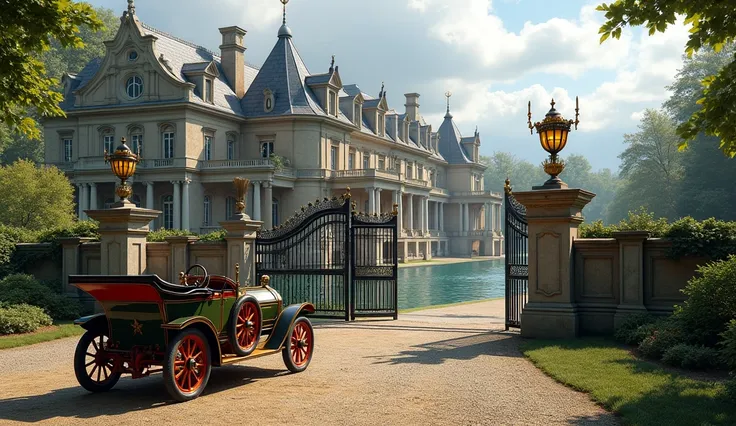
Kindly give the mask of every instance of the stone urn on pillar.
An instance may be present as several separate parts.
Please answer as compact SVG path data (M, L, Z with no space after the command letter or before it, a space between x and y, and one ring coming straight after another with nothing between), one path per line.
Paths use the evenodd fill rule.
M583 222L582 210L596 195L583 189L572 189L558 177L564 169L564 162L556 156L565 146L571 126L579 124L576 98L576 120L566 120L554 108L554 103L542 122L531 124L531 109L529 113L529 127L537 129L541 145L551 155L542 165L551 178L542 185L533 187L532 191L514 193L515 199L526 207L528 227L528 259L529 279L528 302L521 313L521 332L524 337L558 338L576 337L578 333L578 318L573 285L573 242L578 236L578 225Z
M88 216L99 223L101 249L100 270L101 275L138 275L146 273L147 268L146 259L146 237L149 232L149 223L161 214L161 211L139 208L128 199L132 194L132 188L126 181L135 174L136 165L140 160L140 156L130 150L122 137L121 142L113 154L104 153L106 162L110 163L112 171L121 181L116 190L119 199L110 209L94 210L84 210Z
M250 181L243 178L235 178L233 182L236 190L236 212L233 217L219 223L226 232L227 250L227 275L237 276L240 285L249 286L255 285L255 245L256 233L263 226L263 221L253 221L245 212L247 191ZM236 265L239 265L240 274L236 274Z

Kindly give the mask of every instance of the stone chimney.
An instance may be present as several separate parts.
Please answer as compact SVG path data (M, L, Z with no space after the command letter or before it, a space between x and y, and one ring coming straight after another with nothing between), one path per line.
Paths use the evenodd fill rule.
M221 54L221 64L225 75L232 89L238 98L242 98L245 94L244 77L244 69L245 65L244 58L244 52L246 49L243 41L246 31L239 27L234 26L220 28L219 30L222 35L222 45L220 46Z
M405 95L406 101L405 105L406 109L405 111L407 115L411 121L416 121L419 116L419 105L418 100L420 96L418 93L409 93Z

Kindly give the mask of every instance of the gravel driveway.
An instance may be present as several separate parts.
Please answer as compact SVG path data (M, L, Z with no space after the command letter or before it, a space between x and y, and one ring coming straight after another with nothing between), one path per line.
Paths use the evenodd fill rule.
M315 321L316 350L310 367L301 374L288 374L280 356L270 356L213 370L207 389L201 398L178 405L169 400L160 375L137 380L123 378L113 390L104 394L90 394L79 387L74 377L72 362L76 337L22 348L0 351L0 424L39 422L47 424L164 425L236 424L259 425L295 424L306 425L476 425L547 425L618 424L617 419L592 403L586 395L568 389L545 376L518 352L519 335L502 332L502 300L402 314L399 321L361 321L354 323Z

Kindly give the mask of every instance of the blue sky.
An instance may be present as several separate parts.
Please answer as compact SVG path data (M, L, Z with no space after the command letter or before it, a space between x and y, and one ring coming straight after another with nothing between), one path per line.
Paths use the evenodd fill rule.
M356 83L366 92L376 95L384 81L390 107L403 111L404 93L420 92L420 112L437 130L445 110L444 92L452 90L452 112L463 134L471 134L477 125L482 137L481 155L504 151L538 164L544 157L536 136L530 136L526 124L526 102L532 100L534 119L541 119L554 95L559 110L568 118L574 116L574 97L580 96L580 130L572 134L564 154L579 153L587 156L594 168L618 168L618 154L624 149L623 134L637 131L639 113L646 108L657 108L669 96L664 87L671 83L681 61L687 30L682 24L654 37L643 36L640 30L626 30L620 40L610 40L600 46L597 31L604 17L593 9L599 1L571 0L556 2L536 0L290 0L286 16L296 44L311 73L325 72L334 53L344 84ZM246 60L259 66L273 47L281 18L281 3L277 0L137 0L136 13L143 22L216 51L220 43L219 26L238 25L246 30ZM126 0L88 0L93 4L121 12L128 6Z

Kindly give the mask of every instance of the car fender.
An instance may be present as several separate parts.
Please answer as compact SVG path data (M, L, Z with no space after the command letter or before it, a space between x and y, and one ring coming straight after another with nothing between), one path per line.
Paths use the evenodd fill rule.
M282 348L289 332L293 324L299 316L315 312L314 304L308 303L302 303L300 304L293 304L285 307L279 315L273 328L273 330L264 346L264 349L273 350L278 350Z
M98 313L96 314L90 315L78 318L79 319L74 320L74 324L80 326L86 330L99 330L109 332L109 325L105 313Z

